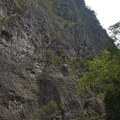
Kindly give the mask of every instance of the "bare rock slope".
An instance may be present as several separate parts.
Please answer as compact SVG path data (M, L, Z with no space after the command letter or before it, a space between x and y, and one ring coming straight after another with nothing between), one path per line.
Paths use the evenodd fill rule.
M80 76L82 76L83 68L83 61L98 53L107 47L108 37L105 30L103 30L96 18L94 11L89 10L85 5L83 0L18 0L1 0L0 3L0 120L32 120L34 116L36 116L35 120L39 120L39 115L36 115L40 107L41 106L48 103L51 100L55 100L57 103L59 108L63 113L65 117L62 119L70 120L70 118L78 118L82 120L82 115L85 114L88 116L92 114L95 115L99 113L105 109L100 101L93 98L87 99L87 101L82 99L80 95L76 91L75 86Z

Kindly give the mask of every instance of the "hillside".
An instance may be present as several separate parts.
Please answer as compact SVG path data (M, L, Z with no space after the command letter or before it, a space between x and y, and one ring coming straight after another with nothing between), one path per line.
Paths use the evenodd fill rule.
M75 86L78 80L83 74L84 70L83 62L87 60L92 58L95 54L99 54L101 50L107 49L108 40L108 36L105 30L101 27L99 22L96 17L94 12L86 7L84 0L19 0L1 0L0 3L0 70L0 120L34 120L32 119L39 120L40 118L39 111L40 107L46 104L51 100L55 100L61 113L62 119L66 120L70 120L72 118L78 118L79 120L83 120L82 116L86 115L89 119L89 116L97 116L101 115L104 111L104 107L100 100L96 98L88 92L86 92L85 96L80 94L76 91Z

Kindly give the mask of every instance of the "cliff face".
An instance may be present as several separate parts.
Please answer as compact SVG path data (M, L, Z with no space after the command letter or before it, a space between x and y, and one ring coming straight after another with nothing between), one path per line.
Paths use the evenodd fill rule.
M36 1L28 0L1 0L0 3L0 120L32 120L34 116L36 120L39 119L39 115L36 115L40 107L41 106L48 103L51 100L55 100L57 103L59 108L65 116L64 119L68 120L71 118L81 118L84 112L87 115L91 114L89 106L90 107L92 102L88 101L87 106L83 106L86 100L83 101L80 95L75 91L75 85L82 74L83 65L83 61L90 58L93 55L97 53L106 48L108 36L107 35L100 25L93 11L89 10L85 5L84 0L34 0ZM100 102L95 99L92 108L94 116L98 111L102 111L104 107L100 105ZM90 95L86 96L89 97Z

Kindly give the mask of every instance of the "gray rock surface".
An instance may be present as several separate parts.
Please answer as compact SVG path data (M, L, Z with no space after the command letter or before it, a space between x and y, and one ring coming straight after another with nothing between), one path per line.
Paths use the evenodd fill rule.
M58 4L54 3L54 5L51 1L47 0L34 1L28 0L28 2L24 0L19 1L17 0L1 0L0 3L0 120L32 120L36 116L36 120L39 120L39 115L36 115L40 107L41 106L48 103L51 100L55 100L58 105L60 110L63 111L64 119L69 120L72 118L77 118L81 119L84 109L82 104L80 95L76 91L75 86L80 76L82 76L83 63L81 64L77 64L76 60L79 59L85 60L90 56L97 53L101 50L105 49L107 45L107 41L108 37L106 33L102 28L94 15L87 8L82 0L76 0L73 2L66 0L61 2L58 0ZM95 21L93 26L88 22L85 22L85 18L89 19L90 15ZM92 104L96 104L88 100L85 104L85 111ZM92 28L98 24L99 27L94 30ZM96 109L92 108L94 112L97 112ZM86 13L89 12L89 18ZM66 15L74 17L72 18L66 16ZM74 18L74 22L70 20ZM98 33L94 33L95 30Z

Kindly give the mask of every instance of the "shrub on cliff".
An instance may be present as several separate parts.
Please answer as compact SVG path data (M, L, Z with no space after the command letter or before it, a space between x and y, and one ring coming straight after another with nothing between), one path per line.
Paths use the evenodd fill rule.
M51 100L47 105L44 105L40 107L40 112L39 110L40 116L40 120L52 120L59 117L60 113L59 109L58 108L57 103L55 101Z

